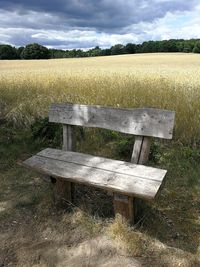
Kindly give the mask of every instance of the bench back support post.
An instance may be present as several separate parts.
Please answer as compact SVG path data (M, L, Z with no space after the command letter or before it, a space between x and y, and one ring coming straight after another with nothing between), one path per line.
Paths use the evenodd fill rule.
M75 127L70 125L67 125L63 124L63 145L62 149L65 151L76 151L76 142Z
M122 195L114 194L114 206L115 214L119 213L122 217L122 219L124 218L130 222L130 223L134 223L135 217L138 216L139 210L140 210L142 205L141 200L133 197L124 196ZM147 163L149 156L151 139L148 137L140 136L136 136L132 155L131 160L132 163L137 164L141 164L143 165Z
M73 183L65 181L64 179L56 179L56 183L54 185L54 194L55 202L57 205L64 206L68 203L71 203L72 201L73 192L74 186L73 188ZM70 125L63 124L63 143L62 150L67 151L75 151L76 149L76 142L75 127Z
M131 160L132 163L137 164L141 164L143 165L147 163L148 161L149 156L150 148L151 139L148 137L140 136L136 136L132 155Z

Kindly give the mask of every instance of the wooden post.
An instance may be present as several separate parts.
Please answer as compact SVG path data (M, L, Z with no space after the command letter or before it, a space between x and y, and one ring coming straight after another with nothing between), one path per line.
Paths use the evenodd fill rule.
M113 198L114 204L114 208L115 214L120 214L123 218L127 220L131 223L134 223L135 217L138 216L138 211L140 210L141 204L141 200L136 198L126 196L117 194L114 194L114 200ZM135 138L135 142L131 159L131 162L135 164L145 164L148 160L150 149L150 138L148 137L138 136Z
M53 185L54 199L56 206L65 207L66 207L67 204L71 203L71 197L72 199L71 192L71 183L69 182L67 182L62 179L56 179L55 183Z
M148 162L150 149L151 139L148 137L141 136L138 136L135 138L135 142L131 159L131 162L135 164L140 164L144 165ZM142 209L144 205L144 203L142 199L135 198L134 201L134 217L137 218L141 215Z
M134 223L134 199L131 197L126 196L117 194L114 194L114 207L115 215L118 214L120 214L122 218L122 220L128 221L130 224Z
M76 139L75 130L74 126L68 125L63 125L63 145L62 149L65 151L76 151Z
M135 164L141 164L143 165L147 163L149 157L150 147L151 139L148 137L137 136L135 139L135 142L131 159L131 162Z
M61 179L56 179L56 181L54 185L54 189L55 203L58 205L64 205L68 202L72 202L73 192L73 184L70 182L65 181L67 180ZM62 149L65 151L75 151L76 149L76 138L74 126L68 125L63 125L63 145Z

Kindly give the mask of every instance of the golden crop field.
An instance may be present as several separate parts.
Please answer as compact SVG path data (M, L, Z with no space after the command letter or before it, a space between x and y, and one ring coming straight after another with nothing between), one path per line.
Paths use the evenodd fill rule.
M0 61L0 108L1 113L0 117L4 117L18 125L29 125L37 116L43 116L48 114L48 107L51 102L68 102L105 105L120 107L152 107L168 109L176 111L176 118L175 139L182 142L193 143L198 143L200 139L200 56L196 54L167 54L144 54L113 56L106 57L67 59L28 61Z

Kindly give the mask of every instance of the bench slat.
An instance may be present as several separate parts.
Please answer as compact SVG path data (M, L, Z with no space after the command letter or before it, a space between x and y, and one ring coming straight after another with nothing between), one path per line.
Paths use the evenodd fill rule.
M40 172L54 177L65 178L69 181L85 184L121 193L128 195L150 200L154 199L163 181L166 171L144 166L127 163L120 161L117 161L106 159L73 152L67 152L51 149L45 149L45 150L30 158L24 162L24 166L30 167ZM132 165L132 171L128 165ZM109 160L111 164L109 168ZM120 162L122 166L118 166ZM85 165L82 164L83 161ZM84 160L85 155L86 159Z
M131 163L118 160L114 160L102 157L96 156L75 152L70 151L66 152L61 150L49 148L47 148L38 153L37 155L58 160L65 161L70 163L74 163L91 167L105 170L119 173L124 174L137 176L146 179L148 179L162 182L163 178L165 175L167 171L166 170L140 165L133 164Z
M49 112L49 121L52 122L89 127L96 127L108 129L130 134L163 138L168 139L172 139L172 134L174 123L175 112L173 111L150 108L128 109L123 109L107 107L83 105L66 103L67 104L51 104Z

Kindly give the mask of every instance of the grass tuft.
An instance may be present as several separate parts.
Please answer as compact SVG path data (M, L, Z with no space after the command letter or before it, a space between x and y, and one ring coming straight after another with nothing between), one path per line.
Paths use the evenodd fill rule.
M122 219L120 215L117 215L114 221L108 226L107 231L108 236L109 236L116 241L120 249L124 250L127 253L131 256L141 256L144 252L144 250L146 246L143 239L142 238L141 234L138 232L132 227Z
M91 237L93 237L100 234L102 230L102 224L99 219L99 222L93 215L93 217L81 210L82 209L76 208L73 213L71 220L73 224L80 227L85 233Z

